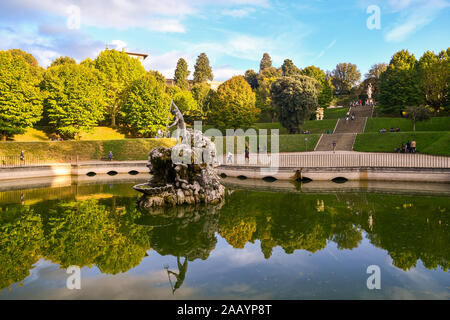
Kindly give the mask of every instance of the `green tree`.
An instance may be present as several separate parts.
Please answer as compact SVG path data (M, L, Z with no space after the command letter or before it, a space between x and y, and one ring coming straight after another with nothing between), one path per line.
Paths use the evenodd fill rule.
M278 116L281 123L284 127L288 129L291 134L296 133L300 131L300 127L318 107L318 91L320 86L316 80L310 77L304 76L297 76L293 77L282 77L272 84L271 92L272 102L278 109Z
M350 93L351 89L356 86L359 81L360 81L361 75L355 64L347 63L339 63L336 67L332 72L332 82L336 90L340 94L346 94Z
M14 55L9 52L4 51L0 51L0 136L2 141L5 141L8 136L19 133L23 133L26 128L33 126L36 122L40 120L42 112L42 96L39 87L39 78L34 67L20 54Z
M273 123L277 113L277 109L272 103L272 99L270 91L272 85L279 77L273 77L265 78L261 77L259 80L259 84L257 89L255 90L256 98L256 107L262 110L260 111L269 115Z
M108 113L111 122L111 126L116 127L116 117L120 110L123 104L123 93L132 82L141 78L147 73L139 60L128 56L125 52L121 52L116 50L103 50L95 60L95 68L101 72L102 79L106 92L105 97L107 103Z
M154 76L158 82L159 82L165 86L166 84L166 79L163 74L156 70L149 70L148 73Z
M429 51L425 52L418 62L418 71L420 79L420 86L423 91L426 104L434 110L436 115L444 106L448 104L448 92L450 73L450 66L449 57L446 51L442 50L439 54L435 54Z
M78 137L82 131L88 131L104 118L105 109L105 105L103 97L103 87L100 82L98 72L83 65L72 64L68 63L49 68L44 75L42 87L46 94L44 102L45 115L47 116L50 124L55 126L57 132L66 137L71 138Z
M312 65L305 68L301 71L301 74L306 76L311 77L315 79L321 84L323 84L325 81L326 77L326 73L321 69L320 68L313 65Z
M281 68L282 70L282 76L292 76L300 73L300 70L294 65L293 61L289 59L285 59Z
M429 111L426 107L422 106L410 106L405 108L406 115L413 123L413 131L416 131L416 122L418 121L422 121L430 119L431 116Z
M255 95L250 86L242 76L235 76L220 85L213 99L212 106L212 117L219 128L246 128L251 126L255 122L261 110L255 107Z
M31 54L23 51L19 49L11 49L7 51L9 52L14 56L20 56L24 58L26 62L33 66L38 66L38 62L36 58Z
M186 61L182 58L180 58L177 63L176 70L175 68L174 76L175 84L182 89L185 90L189 89L188 77L190 73L188 70L188 66Z
M213 79L213 75L209 60L206 54L205 53L201 53L198 57L195 64L193 77L194 79L194 83L198 83L205 82L208 80L212 81Z
M152 74L148 74L143 77L134 81L125 94L125 100L122 109L122 116L124 120L124 124L130 129L133 134L138 135L146 136L146 137L155 135L158 130L165 127L169 110L170 102L170 98L166 91L166 85L157 80Z
M413 54L411 54L406 50L401 50L393 56L387 69L381 74L379 82L379 100L381 108L385 113L400 113L405 107L413 105L419 105L423 104L423 95L421 90L416 66L417 62Z
M252 89L256 89L258 86L258 74L252 69L246 71L244 77L247 82L248 82Z
M57 58L51 63L50 67L52 67L65 64L76 64L76 62L73 58L66 56L62 56L58 58Z
M320 93L318 97L318 102L320 106L324 108L328 107L333 99L334 95L333 96L334 88L330 78L326 78L322 84Z
M201 120L203 116L202 110L199 106L197 102L194 98L191 92L187 90L182 90L176 93L173 97L174 102L183 114L185 117L186 122L193 124L194 120Z
M272 66L272 61L270 55L268 53L264 53L260 63L260 74L263 69L271 68Z
M364 86L363 91L367 93L367 87L369 83L372 85L372 97L376 100L378 100L379 88L379 82L381 75L382 74L387 70L388 64L384 63L373 64L369 71L365 76Z
M211 102L214 92L207 83L199 83L197 84L196 84L192 87L191 92L193 97L196 101L203 114L205 115L210 111L211 107Z

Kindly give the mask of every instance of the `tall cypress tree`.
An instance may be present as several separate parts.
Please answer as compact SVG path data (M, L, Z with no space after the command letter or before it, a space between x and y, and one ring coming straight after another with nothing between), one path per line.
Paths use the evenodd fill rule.
M200 83L205 82L208 80L213 80L213 75L212 70L210 66L209 60L206 54L205 53L201 53L198 57L196 63L194 67L194 83Z
M188 71L188 66L186 61L182 58L180 58L177 63L177 64L174 75L175 84L179 87L184 90L187 90L189 86L188 79L188 77L190 73L190 71Z
M260 63L260 72L265 69L272 67L272 61L270 55L268 53L264 53Z

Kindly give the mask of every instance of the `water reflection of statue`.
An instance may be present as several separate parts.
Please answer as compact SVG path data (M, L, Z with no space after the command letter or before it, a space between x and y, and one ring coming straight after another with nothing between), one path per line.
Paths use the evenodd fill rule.
M187 272L188 260L185 256L185 258L183 264L181 264L179 255L177 258L178 273L175 272L168 269L168 265L167 267L165 267L167 271L170 284L172 288L172 293L174 294L176 290L180 288L184 281ZM170 275L174 275L176 279L176 282L174 286L172 283L172 281Z

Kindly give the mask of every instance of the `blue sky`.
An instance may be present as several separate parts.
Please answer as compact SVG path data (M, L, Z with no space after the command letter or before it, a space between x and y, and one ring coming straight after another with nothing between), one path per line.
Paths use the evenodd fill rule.
M20 48L34 54L42 66L46 66L55 58L65 54L80 61L88 57L94 58L108 44L111 49L126 47L128 51L147 53L146 68L160 71L168 78L172 77L177 60L181 57L186 59L191 71L199 53L206 52L210 60L216 80L223 80L249 69L257 70L263 53L268 52L277 68L287 58L292 59L297 66L302 68L313 64L325 70L332 70L338 62L355 62L363 75L374 63L388 62L395 52L406 48L419 57L427 50L439 51L448 47L450 43L450 0L304 0L290 1L268 0L148 0L1 0L0 5L0 49ZM366 22L373 13L367 13L368 6L376 6L380 9L381 29L369 29Z

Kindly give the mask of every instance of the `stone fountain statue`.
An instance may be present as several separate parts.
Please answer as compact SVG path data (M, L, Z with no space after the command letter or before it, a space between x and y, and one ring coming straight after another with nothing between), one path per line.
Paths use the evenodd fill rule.
M184 204L211 203L219 203L224 199L225 187L220 183L220 179L213 167L217 164L216 157L216 149L214 143L199 130L186 129L183 115L176 105L172 102L176 119L170 127L177 125L176 135L178 144L171 148L159 147L152 150L149 154L147 166L152 176L148 183L137 185L132 188L144 194L139 201L140 206L145 208L161 206L172 206Z
M373 88L372 90L372 85L370 82L367 89L367 95L369 100L373 99L372 98Z

